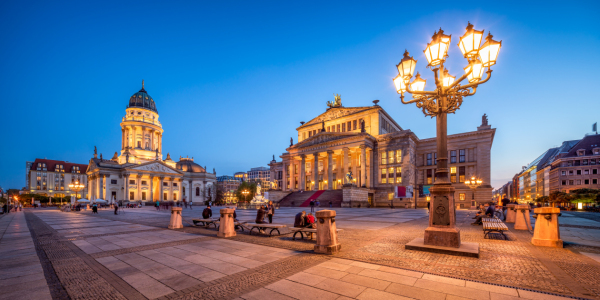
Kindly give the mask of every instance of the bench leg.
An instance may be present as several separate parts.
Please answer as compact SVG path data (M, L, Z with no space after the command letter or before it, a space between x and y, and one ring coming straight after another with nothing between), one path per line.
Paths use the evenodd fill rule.
M257 227L252 227L249 233L249 235L252 235L252 231L255 229L257 229Z
M271 230L269 234L271 237L273 233L273 231L277 231L278 235L280 235L280 231L276 228L275 228L271 229Z

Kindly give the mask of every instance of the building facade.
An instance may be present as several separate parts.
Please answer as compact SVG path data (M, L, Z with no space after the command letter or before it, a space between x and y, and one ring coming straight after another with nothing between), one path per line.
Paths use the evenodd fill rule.
M270 168L272 181L278 190L290 192L300 191L339 190L346 188L356 189L343 195L354 195L352 200L344 198L342 205L350 205L349 201L372 206L387 206L391 202L410 205L427 206L428 188L433 184L436 166L436 138L419 139L415 133L408 129L404 129L382 108L374 101L375 105L362 107L344 107L340 104L329 108L322 114L296 128L298 144L291 144L280 157L281 161L271 161ZM489 202L492 198L492 188L490 184L490 152L495 132L490 125L482 124L477 130L448 136L449 164L451 171L451 180L456 190L455 198L457 207L468 208L472 205L471 200L478 202ZM475 176L483 180L482 186L473 191L464 184L464 179ZM395 188L414 191L413 197L396 197ZM351 172L352 177L345 176Z
M43 195L53 197L63 197L77 194L69 189L69 184L78 181L82 184L87 185L87 179L86 173L88 165L83 164L79 164L63 161L44 159L36 159L32 162L26 162L27 192L30 193ZM87 193L87 187L77 193L80 198Z
M559 191L564 192L568 192L572 190L585 188L592 189L600 189L600 135L596 134L586 136L574 145L565 153L561 153L557 157L551 164L551 168L549 172L550 184L550 192Z
M122 134L120 154L116 151L111 159L106 159L94 149L94 156L90 161L87 167L89 200L102 199L109 201L128 201L143 202L164 201L182 201L200 203L209 200L214 200L216 196L216 172L208 173L206 169L194 162L194 158L180 157L178 162L173 161L168 153L166 159L163 159L163 149L162 140L163 132L155 102L148 94L142 85L142 89L131 97L121 124Z
M253 182L251 181L258 182L269 182L271 179L270 175L271 175L270 169L265 167L257 167L255 168L251 168L251 170L246 173L247 175L247 180Z
M238 188L242 182L243 182L241 178L236 178L238 177L223 175L225 176L217 176L217 187L222 191L223 195L223 201L227 204L232 204L237 203L237 199L236 194Z

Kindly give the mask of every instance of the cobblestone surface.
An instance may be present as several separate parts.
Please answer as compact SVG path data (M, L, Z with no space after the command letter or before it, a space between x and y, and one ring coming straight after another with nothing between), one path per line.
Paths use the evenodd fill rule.
M91 257L95 259L105 257L123 254L156 249L181 245L194 243L207 240L214 239L216 238L212 237L201 237L198 238L172 242L155 244L142 246L126 248L122 249L106 251L97 253L90 254Z

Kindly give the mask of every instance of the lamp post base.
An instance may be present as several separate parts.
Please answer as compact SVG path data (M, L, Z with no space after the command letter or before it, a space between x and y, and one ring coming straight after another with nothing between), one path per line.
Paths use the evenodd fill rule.
M459 248L461 245L460 233L460 229L456 227L429 227L425 230L424 237L424 244L445 247L450 247Z

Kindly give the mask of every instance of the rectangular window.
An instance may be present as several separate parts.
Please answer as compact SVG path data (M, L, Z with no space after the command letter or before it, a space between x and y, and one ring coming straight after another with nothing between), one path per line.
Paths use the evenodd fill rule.
M327 126L327 132L330 132L331 130L331 126Z
M146 200L146 192L142 192L142 200Z
M461 182L461 183L465 181L465 177L466 171L465 172L466 167L464 166L460 166L459 169L459 182Z
M566 176L566 171L563 170L561 173L562 176Z
M432 155L431 153L427 153L426 156L426 165L428 166L432 165Z
M336 128L337 126L337 132L342 132L340 131L341 125L339 124L337 124Z
M389 163L392 164L394 163L394 151L389 151L388 154L389 159Z
M173 187L178 187L178 183L174 182L173 185Z
M594 185L598 183L597 180L598 179L592 179L592 182Z
M401 163L402 161L402 150L396 150L396 161L397 163Z
M466 194L464 193L459 193L459 200L465 200L466 198Z
M316 135L316 130L313 130L313 136Z
M117 180L115 179L111 179L111 184L117 184Z
M450 150L450 163L456 163L456 150L452 150L451 152Z
M387 184L387 170L388 169L385 168L381 169L381 183L385 184L386 182Z
M562 185L567 185L567 181L566 180L562 180Z
M165 200L166 202L167 198L167 193L165 193L167 192L163 193L163 200Z
M142 181L142 185L147 185L147 181Z
M357 120L352 121L353 123L353 130L357 130Z
M342 124L342 132L345 132L346 130L346 123L342 123L341 126Z
M402 183L402 177L401 170L402 172L402 167L396 167L396 183L398 184Z
M432 179L433 174L433 170L431 169L427 169L426 174L427 174L426 179L427 179L426 183L428 184L432 184L433 178Z
M598 174L598 169L592 169L592 174Z
M129 182L129 184L135 184L135 180L134 179L130 179Z
M456 183L457 177L456 171L456 167L451 167L450 170L450 179L452 183Z
M569 174L569 175L573 175L574 174L572 169L571 171L570 169Z
M581 170L576 170L577 174L577 175L581 175Z
M577 185L581 185L581 180L577 180Z
M590 165L595 165L596 164L596 160L595 159L591 159L590 161Z
M347 127L348 131L351 131L352 129L352 122L350 121L347 122Z
M466 161L465 158L465 149L460 149L459 152L459 162L462 163Z
M589 170L584 170L584 175L589 175Z
M309 131L308 134L309 139L312 135L312 131Z
M176 200L174 201L178 200L177 197L177 193L174 193L173 196L173 200Z
M582 160L582 165L588 165L588 160L586 159L587 160Z
M169 186L168 182L163 182L163 186L168 187Z
M433 164L436 165L437 165L437 153L434 153L434 159Z
M569 185L574 185L574 180L569 180Z
M382 153L381 151L381 164L387 164L387 152L383 151Z
M585 179L584 182L587 186L588 185L590 184L589 179Z
M129 194L130 198L130 200L135 200L134 197L134 192L130 192L130 196Z

